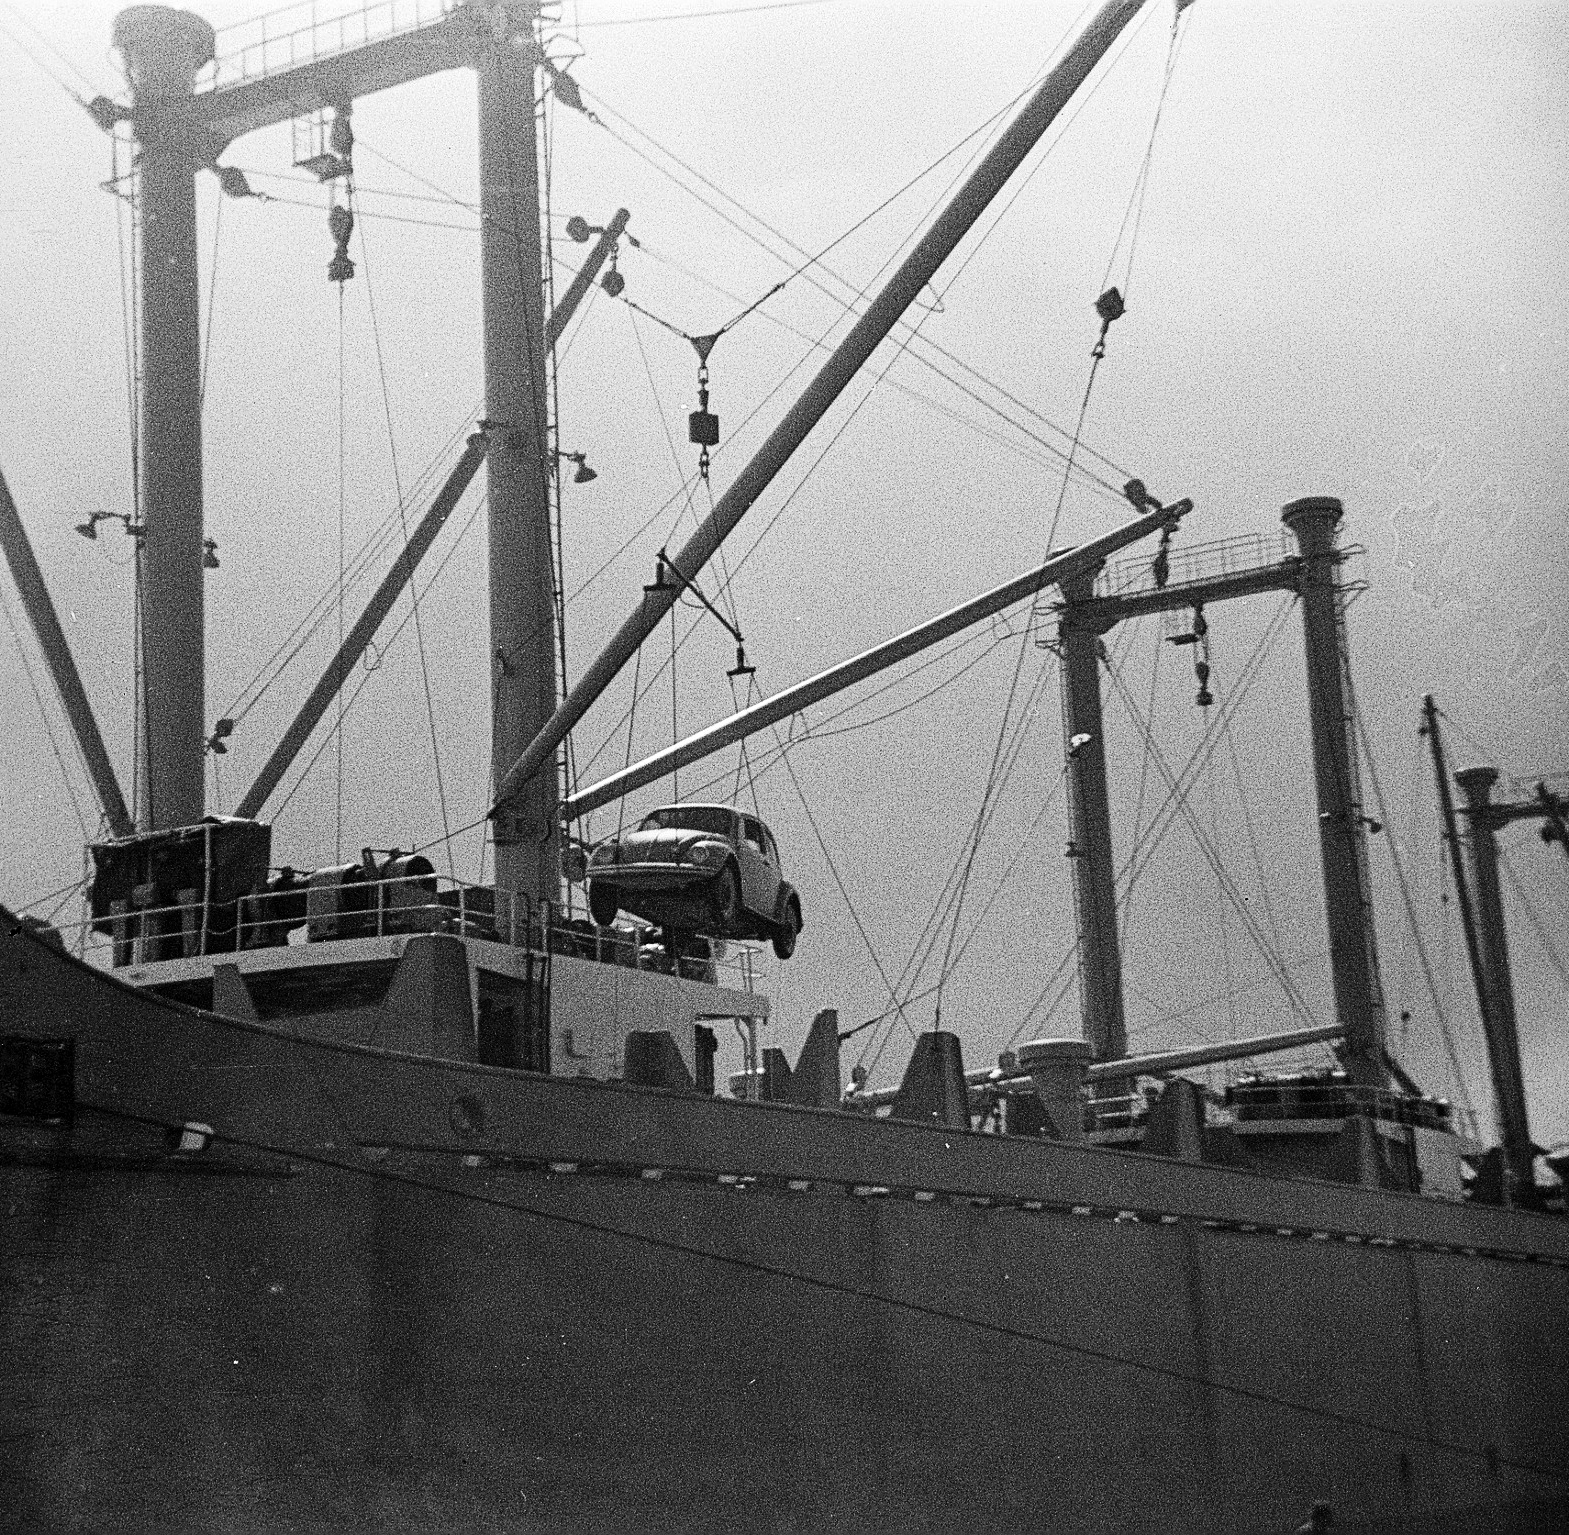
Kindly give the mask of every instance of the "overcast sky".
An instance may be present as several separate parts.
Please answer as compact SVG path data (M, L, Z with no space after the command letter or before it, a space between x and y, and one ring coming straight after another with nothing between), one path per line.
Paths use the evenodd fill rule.
M1177 548L1253 534L1278 554L1279 507L1302 494L1342 496L1361 594L1350 609L1351 647L1371 749L1470 1095L1487 1119L1489 1099L1456 915L1442 904L1431 779L1414 729L1428 690L1452 719L1451 753L1517 775L1569 771L1565 244L1569 239L1569 26L1553 5L1247 4L1202 0L1189 12L1151 151L1172 13L1157 2L936 282L915 345L882 351L734 536L729 593L768 692L1022 571L1042 556L1063 484L1060 446L1087 387L1096 297L1109 280L1128 292L1087 410L1088 467L1197 504ZM556 44L601 119L551 112L551 211L561 262L577 264L564 216L632 210L626 293L665 326L599 293L562 349L560 439L599 471L565 496L566 590L574 675L639 596L660 544L685 537L696 356L678 334L714 331L778 282L850 229L814 277L840 298L869 284L921 224L992 119L1047 63L1078 14L1073 4L843 0L676 21L721 0L568 0ZM70 530L90 510L130 511L129 426L111 143L66 94L119 91L108 4L0 6L3 243L0 452L125 782L131 778L130 549L118 531L87 544ZM339 543L339 312L322 191L293 168L297 136L280 127L226 152L271 200L225 201L201 178L207 522L223 563L209 578L208 718L226 713L294 622L330 589ZM1140 1049L1331 1018L1297 615L1261 597L1210 613L1216 708L1236 702L1231 733L1187 799L1249 917L1239 916L1180 819L1137 880L1126 921L1129 1026ZM974 819L1021 648L1016 626L988 634L833 721L755 780L808 920L797 959L769 976L780 1040L793 1055L817 1007L838 1006L843 1027L882 1013L913 952ZM359 102L357 277L343 293L344 533L350 557L475 419L480 392L474 89L460 72ZM387 643L347 719L340 825L332 744L275 816L275 857L308 867L369 844L424 845L484 813L488 770L483 540L470 495L422 572L424 636L447 803L438 805L414 625ZM1056 682L1047 653L1024 641L1019 694L1033 709L971 881L960 937L985 918L944 992L944 1018L979 1065L1011 1038L1077 1032L1075 992L1049 983L1072 946ZM0 774L10 805L0 833L0 900L29 903L76 878L92 797L48 696L64 780L9 628L0 630ZM1504 834L1519 1010L1537 1139L1569 1139L1566 860L1524 825ZM720 491L807 377L812 340L843 333L843 306L800 274L721 340L711 359ZM1106 712L1120 859L1166 794L1126 703L1133 699L1174 772L1200 740L1190 661L1152 622L1113 637ZM1384 838L1372 845L1393 1046L1424 1084L1459 1097ZM336 617L241 722L212 787L214 808L231 808L324 660ZM727 635L682 609L674 728L684 734L729 710ZM585 784L626 760L627 677L583 723L574 745ZM645 647L633 756L671 740L670 638ZM1081 479L1064 496L1059 543L1107 529L1125 508ZM737 785L734 753L681 775L681 796L728 797ZM481 876L481 835L453 839L457 876ZM1299 989L1290 1003L1245 927L1256 928ZM893 1081L909 1047L897 1023L876 1080ZM247 19L246 4L201 8L220 28ZM637 796L627 813L676 797L669 783ZM912 1028L932 1026L930 996L907 1009Z

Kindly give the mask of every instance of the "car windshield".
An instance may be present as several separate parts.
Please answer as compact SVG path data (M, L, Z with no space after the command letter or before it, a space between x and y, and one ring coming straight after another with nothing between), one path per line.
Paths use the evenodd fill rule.
M657 810L645 817L638 830L684 829L729 836L733 834L733 814L722 807L678 806Z

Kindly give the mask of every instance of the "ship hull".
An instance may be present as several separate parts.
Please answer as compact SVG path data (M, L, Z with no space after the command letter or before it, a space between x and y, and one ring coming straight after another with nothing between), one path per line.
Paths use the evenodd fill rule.
M0 1023L8 1036L75 1039L75 1114L67 1124L0 1119L4 1198L0 1510L26 1530L955 1529L1252 1531L1289 1528L1321 1497L1342 1526L1399 1529L1560 1528L1569 1402L1569 1239L1557 1221L1382 1192L775 1105L739 1104L316 1043L168 1004L91 971L6 922L0 956Z

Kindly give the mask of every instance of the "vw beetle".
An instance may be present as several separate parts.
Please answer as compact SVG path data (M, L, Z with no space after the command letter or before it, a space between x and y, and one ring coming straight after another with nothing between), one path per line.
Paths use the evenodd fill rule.
M777 844L760 819L725 805L679 804L654 810L633 830L607 839L595 846L588 863L590 911L596 923L607 927L621 910L666 927L728 938L768 938L781 960L792 956L802 924L800 896L782 876Z

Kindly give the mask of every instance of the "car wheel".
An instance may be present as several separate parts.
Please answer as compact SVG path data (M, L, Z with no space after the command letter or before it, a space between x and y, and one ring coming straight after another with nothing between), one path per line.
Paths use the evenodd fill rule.
M741 914L741 895L738 875L734 864L727 864L711 884L709 891L709 903L717 934L723 936L728 935Z
M801 924L799 908L792 902L787 908L784 920L775 927L772 938L772 946L777 957L781 960L788 960L793 956Z
M603 928L613 924L619 910L618 894L614 887L596 881L590 885L589 896L590 913L595 923Z

